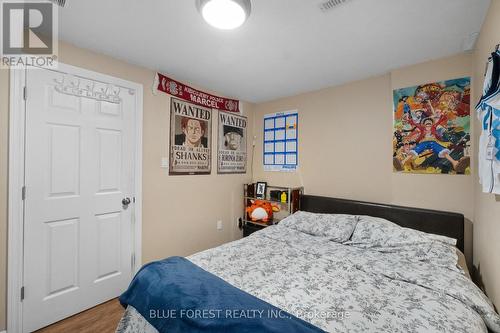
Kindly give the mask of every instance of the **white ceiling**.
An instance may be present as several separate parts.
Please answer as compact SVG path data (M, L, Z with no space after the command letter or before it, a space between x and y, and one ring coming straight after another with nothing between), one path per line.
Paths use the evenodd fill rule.
M464 39L472 33L480 31L490 0L353 0L340 7L324 13L319 8L320 0L252 0L252 13L250 19L239 29L232 31L220 31L207 25L197 11L194 0L67 0L66 7L60 10L60 36L64 40L77 45L162 72L178 80L218 92L223 95L253 102L261 102L336 85L388 72L392 69L462 52Z

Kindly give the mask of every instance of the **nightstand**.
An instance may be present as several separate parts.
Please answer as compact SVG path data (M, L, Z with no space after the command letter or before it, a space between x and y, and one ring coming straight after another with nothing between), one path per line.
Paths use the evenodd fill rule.
M247 224L243 225L243 237L246 237L257 231L261 230L265 228L265 226L260 226L255 224L245 223Z
M303 192L303 187L292 188L273 186L267 186L267 189L264 198L257 198L255 195L255 184L244 184L244 204L243 231L243 237L246 237L253 233L271 225L278 224L280 220L299 210L300 198ZM255 200L266 201L279 206L280 210L279 212L275 213L273 219L268 224L260 221L251 221L245 209ZM281 201L280 192L285 194L283 201ZM272 192L278 193L277 198Z

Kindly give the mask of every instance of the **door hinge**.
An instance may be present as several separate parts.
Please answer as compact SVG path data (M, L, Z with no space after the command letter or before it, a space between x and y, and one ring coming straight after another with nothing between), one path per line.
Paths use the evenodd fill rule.
M23 88L23 98L26 102L27 98L27 88L25 85Z
M132 272L136 271L135 270L135 253L132 253L131 260L131 264Z
M136 198L134 196L133 198L133 203L137 202L136 201Z
M24 201L26 198L26 186L23 186L22 189L22 200Z
M25 287L23 287L25 286L21 287L20 293L21 301L23 301L25 297Z

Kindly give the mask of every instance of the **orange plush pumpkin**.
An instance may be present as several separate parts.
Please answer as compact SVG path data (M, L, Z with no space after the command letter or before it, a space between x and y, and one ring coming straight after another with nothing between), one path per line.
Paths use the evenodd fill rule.
M266 201L260 200L251 201L252 204L246 208L246 212L247 212L249 219L255 222L260 221L267 223L273 219L273 212L276 211L276 212L280 210L279 206Z

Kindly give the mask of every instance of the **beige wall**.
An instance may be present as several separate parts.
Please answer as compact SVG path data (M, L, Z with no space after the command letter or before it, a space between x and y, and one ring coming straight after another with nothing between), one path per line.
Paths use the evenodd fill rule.
M500 305L500 196L482 193L479 184L477 174L474 180L475 188L474 246L474 265L477 270L477 275L479 279L484 285L486 292L499 309ZM493 0L478 41L474 58L474 101L479 101L483 81L486 61L489 55L494 49L496 44L500 43L500 0ZM480 123L476 120L476 126L475 137L477 143L480 130Z
M168 176L168 170L160 167L162 157L168 156L169 121L169 96L161 93L154 97L151 89L155 73L150 70L132 65L101 55L66 44L60 44L60 58L62 62L136 82L144 85L143 169L143 263L154 260L176 255L185 256L241 237L241 231L237 228L236 219L242 215L242 194L243 184L251 180L250 170L246 175L217 175L215 159L212 166L212 175L196 176ZM0 70L0 300L6 299L5 287L6 283L6 196L7 192L6 177L7 158L8 74L7 70ZM249 118L249 138L253 132L252 104L244 103L243 109ZM0 301L0 332L5 326L5 301ZM217 231L215 223L219 220L223 220L223 231ZM217 140L213 140L213 147L215 151ZM217 121L213 121L215 134Z
M255 109L255 135L257 136L254 163L254 180L263 180L275 185L283 185L304 186L306 193L320 195L390 202L391 198L390 192L392 161L385 156L391 156L391 120L390 87L390 76L386 75L337 87L296 96L258 105ZM262 160L263 116L268 113L296 109L299 113L299 171L292 173L263 172ZM370 170L387 170L387 172L378 172L375 178ZM384 111L389 115L384 118ZM380 134L388 131L388 135Z
M423 207L463 212L469 219L473 217L472 194L473 185L472 176L422 175L394 174L392 168L392 89L440 80L471 75L472 55L460 55L396 70L389 74L319 91L282 99L257 105L255 109L255 133L257 141L254 163L254 180L264 180L277 185L282 184L303 185L307 193ZM262 165L262 146L263 116L268 113L295 109L299 110L299 170L294 173L284 173L264 172Z
M470 220L473 216L473 176L394 174L392 164L392 89L436 81L472 75L472 55L460 55L397 70L385 75L305 94L257 105L255 109L255 133L257 140L254 163L254 181L263 180L275 185L300 185L305 187L305 193L312 194L396 204L451 211L461 212ZM264 172L262 162L263 116L268 113L295 109L299 110L299 170L294 173L284 173ZM470 262L471 254L471 235L469 229L466 252Z

